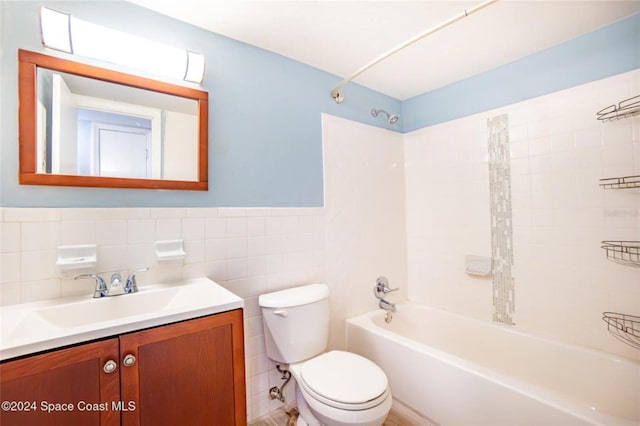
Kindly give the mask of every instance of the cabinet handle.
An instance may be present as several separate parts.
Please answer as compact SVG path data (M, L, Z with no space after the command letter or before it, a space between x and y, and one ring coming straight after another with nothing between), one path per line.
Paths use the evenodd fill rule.
M136 361L136 357L132 354L128 354L124 357L123 362L123 363L126 367L130 367L134 365Z
M104 364L103 369L103 371L106 373L113 373L117 368L117 363L113 360L109 360Z

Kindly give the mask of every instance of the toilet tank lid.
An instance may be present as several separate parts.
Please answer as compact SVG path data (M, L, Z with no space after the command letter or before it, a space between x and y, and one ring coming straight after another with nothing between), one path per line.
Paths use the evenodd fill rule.
M269 293L260 295L258 299L259 305L266 308L281 308L299 306L319 301L328 298L329 294L329 290L327 284L310 284L302 286Z

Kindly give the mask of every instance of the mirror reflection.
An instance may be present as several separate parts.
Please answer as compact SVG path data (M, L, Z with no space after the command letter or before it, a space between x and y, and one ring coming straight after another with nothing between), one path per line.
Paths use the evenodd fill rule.
M19 183L25 185L77 186L91 187L187 190L208 191L208 92L57 57L19 49L18 91L19 99Z
M36 173L42 174L198 181L199 107L197 100L136 88L38 67L37 72L37 94Z

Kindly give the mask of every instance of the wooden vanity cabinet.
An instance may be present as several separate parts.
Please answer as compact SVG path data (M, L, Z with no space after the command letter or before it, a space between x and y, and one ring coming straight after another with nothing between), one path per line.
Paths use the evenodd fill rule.
M0 420L1 425L78 425L169 426L186 424L223 426L246 425L244 346L242 309L227 312L122 335L106 340L7 362L0 365L1 400L63 402L73 403L76 407L74 411L46 413L41 410L31 413L1 411ZM77 407L80 401L106 404L103 411L80 412ZM118 363L114 373L105 373L104 364L112 359Z
M106 372L104 367L109 361L117 363L119 356L119 346L118 337L106 340L77 346L0 364L0 398L3 404L0 413L0 424L10 426L57 425L83 426L88 425L119 425L120 412L108 410L101 410L95 405L107 401L118 401L120 397L120 382L118 371Z
M121 371L121 395L123 401L136 401L136 409L122 412L122 426L153 425L246 425L245 381L242 318L242 310L230 312L120 336L120 349L123 359L135 360L131 366L123 365Z

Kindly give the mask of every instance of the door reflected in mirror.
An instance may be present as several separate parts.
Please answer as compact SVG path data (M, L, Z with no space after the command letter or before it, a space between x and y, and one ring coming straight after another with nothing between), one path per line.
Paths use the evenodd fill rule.
M207 190L207 132L208 96L205 92L146 79L30 52L20 51L20 183L34 184ZM35 87L35 94L29 91L29 87Z
M38 141L38 173L91 176L197 181L198 133L198 105L197 101L96 80L38 67Z

